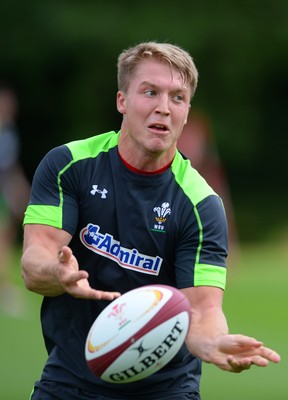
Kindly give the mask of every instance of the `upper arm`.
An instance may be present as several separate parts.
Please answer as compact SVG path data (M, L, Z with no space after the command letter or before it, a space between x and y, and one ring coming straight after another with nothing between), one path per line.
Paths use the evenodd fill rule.
M183 229L177 247L175 263L176 267L176 279L178 288L193 287L211 287L213 286L225 289L226 281L226 264L225 260L227 255L227 223L225 213L221 199L215 195L211 195L206 198L194 206L190 204L186 207L183 219Z
M30 200L24 216L24 224L52 226L59 229L63 229L73 235L77 229L79 208L78 197L79 184L78 183L78 177L76 180L74 165L71 153L67 146L63 145L53 149L42 159L35 172L32 184Z

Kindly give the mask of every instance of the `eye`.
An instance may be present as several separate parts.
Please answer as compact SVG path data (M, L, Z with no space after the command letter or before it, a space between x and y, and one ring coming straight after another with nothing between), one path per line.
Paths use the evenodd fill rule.
M149 97L154 97L156 94L157 93L153 90L147 90L143 93Z
M178 94L174 96L173 95L173 100L177 102L181 102L185 99L184 98L182 95Z

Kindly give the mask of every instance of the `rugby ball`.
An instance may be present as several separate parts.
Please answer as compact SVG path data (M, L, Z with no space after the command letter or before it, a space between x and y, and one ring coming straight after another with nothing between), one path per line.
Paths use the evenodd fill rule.
M86 339L85 350L85 356L88 366L96 376L107 382L120 384L134 382L145 378L161 369L177 354L184 342L187 335L190 323L190 305L184 294L178 289L165 285L146 285L130 291L111 302L98 316L91 327Z

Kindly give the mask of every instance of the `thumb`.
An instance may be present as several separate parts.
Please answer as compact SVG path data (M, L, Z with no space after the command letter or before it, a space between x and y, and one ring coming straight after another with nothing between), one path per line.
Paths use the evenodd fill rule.
M62 263L69 263L71 259L72 255L72 251L68 246L64 246L60 252L59 255L59 261Z

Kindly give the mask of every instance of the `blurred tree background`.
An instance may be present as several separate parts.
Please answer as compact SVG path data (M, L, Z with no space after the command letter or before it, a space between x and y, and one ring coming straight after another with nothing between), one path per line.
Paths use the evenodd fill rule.
M228 176L240 237L242 241L262 240L283 230L288 224L286 200L288 191L287 180L286 155L288 141L286 115L288 108L288 0L236 0L175 2L146 0L142 2L133 1L59 0L1 0L0 9L0 80L10 83L18 94L20 107L17 121L22 143L22 161L30 180L38 163L49 149L64 142L119 128L121 119L116 110L116 94L117 90L116 69L117 58L122 49L145 40L168 41L182 46L192 54L200 73L199 85L191 107L205 111L211 120L219 151Z

